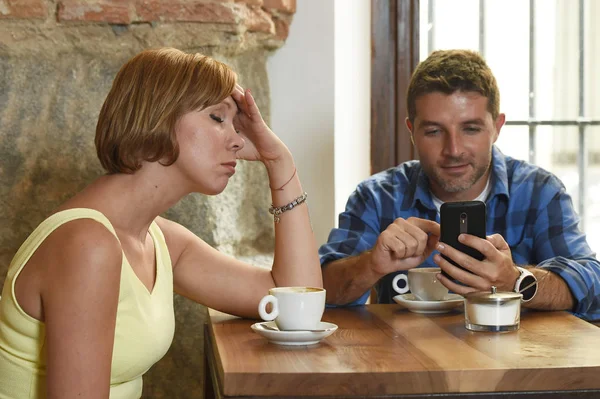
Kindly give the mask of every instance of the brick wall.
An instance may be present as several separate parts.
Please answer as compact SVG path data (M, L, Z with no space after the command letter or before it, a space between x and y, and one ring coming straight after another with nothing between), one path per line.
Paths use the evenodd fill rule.
M0 19L51 21L55 21L59 24L90 23L127 25L132 24L170 22L191 22L229 25L234 31L261 32L271 34L276 39L282 41L286 39L292 14L296 11L296 0L59 0L55 1L45 0L2 0L0 4Z

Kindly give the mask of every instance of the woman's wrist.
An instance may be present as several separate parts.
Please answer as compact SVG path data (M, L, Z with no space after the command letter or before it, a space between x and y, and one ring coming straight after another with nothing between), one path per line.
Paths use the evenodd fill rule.
M269 185L272 190L281 190L296 176L297 172L295 164L290 152L287 150L287 154L275 160L263 161L266 168L269 179Z
M284 146L279 155L272 158L266 159L261 160L265 166L268 173L275 171L283 166L289 165L294 163L293 157L290 151Z

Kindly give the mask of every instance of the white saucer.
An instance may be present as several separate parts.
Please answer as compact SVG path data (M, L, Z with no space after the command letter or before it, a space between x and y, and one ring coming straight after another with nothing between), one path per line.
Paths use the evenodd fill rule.
M308 345L315 344L330 335L337 330L338 326L332 323L324 322L319 322L316 328L325 330L321 332L301 331L278 331L270 330L262 326L267 325L277 328L274 321L270 321L268 322L261 322L253 324L251 327L255 332L261 335L274 344L285 345Z
M403 295L397 295L392 299L397 303L403 305L411 311L417 313L431 314L444 313L448 312L464 303L464 298L457 294L448 294L444 300L438 301L422 301L415 298L413 294L405 294Z

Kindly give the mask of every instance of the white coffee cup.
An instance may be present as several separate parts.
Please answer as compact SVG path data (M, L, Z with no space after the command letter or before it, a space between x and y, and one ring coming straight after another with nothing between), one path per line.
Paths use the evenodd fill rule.
M394 290L400 294L405 294L410 290L416 299L424 301L441 301L448 295L448 289L436 279L436 274L441 273L441 269L432 267L430 268L416 268L408 270L408 274L399 274L394 277L392 284ZM401 289L398 285L399 280L404 280L406 284Z
M275 320L277 327L281 330L309 330L318 329L318 325L321 320L325 307L326 290L322 288L304 287L277 287L269 290L269 294L262 298L258 306L259 315L263 320L268 321ZM272 310L267 313L267 306L270 302L272 306Z

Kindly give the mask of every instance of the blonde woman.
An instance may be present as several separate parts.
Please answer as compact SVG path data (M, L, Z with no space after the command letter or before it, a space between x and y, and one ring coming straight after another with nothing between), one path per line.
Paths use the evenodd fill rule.
M10 266L0 302L0 398L140 398L142 390L142 375L168 351L174 332L173 291L212 308L245 317L257 317L257 303L272 286L322 286L320 265L303 192L291 153L264 122L250 92L237 86L235 73L225 65L201 54L188 54L175 49L147 50L130 59L120 70L100 112L95 141L98 156L107 173L58 208L30 236L16 254ZM262 162L267 169L273 204L278 207L294 204L281 213L275 226L275 255L272 271L257 268L218 252L184 227L158 216L191 192L215 196L224 190L240 159Z

